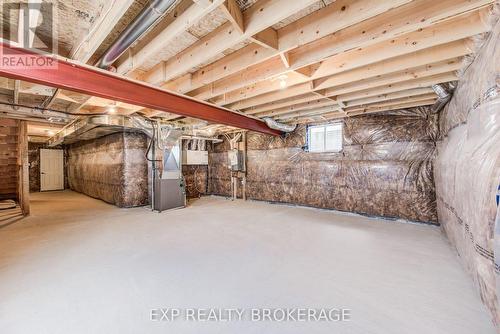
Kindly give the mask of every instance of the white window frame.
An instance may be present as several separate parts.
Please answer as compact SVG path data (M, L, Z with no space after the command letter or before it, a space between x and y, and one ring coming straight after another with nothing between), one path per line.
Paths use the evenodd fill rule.
M343 151L343 145L344 147L343 138L343 122L337 122L333 123L329 123L320 125L316 125L308 126L307 129L307 151L313 153L339 153ZM327 138L326 133L326 128L333 125L337 125L340 126L341 138L341 146L340 150L326 150L326 142ZM317 150L312 150L311 147L311 129L317 129L319 128L323 128L324 133L323 137L324 141L323 145L323 149Z

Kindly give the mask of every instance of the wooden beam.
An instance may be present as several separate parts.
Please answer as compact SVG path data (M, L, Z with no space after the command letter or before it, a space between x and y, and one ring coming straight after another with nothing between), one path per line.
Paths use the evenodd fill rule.
M20 80L14 80L14 81L13 100L14 104L19 104L19 94L20 84L21 84ZM18 106L14 106L15 110L16 109L20 108Z
M467 40L460 41L434 47L406 55L391 58L387 60L335 75L315 80L313 85L315 90L321 91L325 89L339 86L353 82L358 82L367 78L371 78L388 74L412 69L413 68L427 66L431 64L442 64L449 61L454 62L461 57L471 53L473 49L471 41Z
M244 100L228 105L229 108L239 110L296 96L305 94L314 90L321 91L328 88L350 83L407 69L417 66L421 66L446 60L450 57L457 57L466 55L472 52L473 46L470 40L466 39L449 43L388 59L383 61L368 65L313 81L314 84L312 90L310 84L306 83L291 87L283 91L270 92L256 97Z
M319 121L311 118L311 115L302 117L297 119L286 121L289 122L293 122L299 124L321 122L355 116L371 114L386 111L397 110L422 106L426 106L431 105L435 103L435 99L433 100L426 100L414 102L401 103L389 106L383 107L372 106L370 109L361 110L353 111L350 113L344 114L346 113L337 112L320 115L322 119Z
M447 0L443 2L437 2L429 0L419 0L392 10L368 20L344 29L322 39L287 52L283 66L270 67L271 60L267 60L260 64L263 68L273 68L267 75L277 76L292 69L300 69L307 70L307 73L301 72L307 76L312 76L317 67L313 70L308 64L315 63L327 57L356 48L361 48L383 41L388 41L404 33L426 28L439 21L452 15L459 14L471 9L483 6L491 1L487 0L469 1ZM198 89L196 92L188 93L192 96L196 96L202 89L205 93L206 98L212 98L217 95L225 94L230 91L250 85L262 80L260 77L253 77L243 72L258 71L258 64L251 67L242 68L241 72L216 82L210 90L213 94L207 94L208 87ZM234 80L235 76L243 77L247 80ZM411 43L418 43L417 39Z
M405 90L432 86L434 84L449 82L454 81L459 79L455 72L451 72L453 73L448 73L415 79L397 83L398 84L391 84L355 92L344 94L336 97L342 101L347 101L370 97Z
M225 0L221 6L220 7L226 17L241 34L243 34L245 30L245 27L243 15L238 4L237 4L235 0Z
M73 104L69 107L68 107L67 111L71 113L76 113L81 110L92 97L93 96L86 96L83 101L77 104Z
M347 114L350 116L361 114L377 112L389 110L395 110L413 107L417 106L430 105L434 104L438 98L436 97L432 98L424 99L415 99L412 101L401 102L403 101L396 102L390 101L384 103L380 103L371 105L364 108L359 108L347 110Z
M251 37L250 40L262 46L263 47L268 48L274 50L278 50L279 48L278 38L278 34L276 30L272 28L268 28L264 30L260 32L259 32Z
M390 2L383 0L339 0L326 7L288 25L278 31L278 40L283 39L283 42L279 42L279 51L257 44L251 44L217 61L194 72L191 81L188 76L184 76L165 84L164 88L183 93L193 90L238 72L273 57L278 56L280 52L285 52L299 46L312 42L317 39L382 13L392 8L409 2L411 0L399 0ZM302 33L306 31L315 33Z
M413 0L396 0L392 1L376 0L338 0L328 6L288 25L279 30L280 51L288 51L337 32L341 30L377 16L400 6L410 3Z
M280 80L276 80L276 76L266 81L262 81L246 87L220 95L209 100L214 104L223 106L226 105L231 104L237 101L253 97L275 91L280 91L285 92L288 88L285 87L292 87L304 82L308 87L309 91L313 90L312 82L305 79L303 75L293 72L287 72L284 76L286 84L284 89ZM216 87L213 88L215 91Z
M226 50L277 23L284 19L316 2L315 0L287 1L289 0L262 0L251 7L243 13L243 18L246 26L244 34L233 33L235 29L229 21L183 51L179 53L173 58L157 66L143 75L142 80L155 84L161 84L184 74L193 68L209 60L214 58Z
M453 58L453 59L431 64L416 67L397 72L371 78L329 88L322 91L322 95L329 97L336 96L353 92L360 91L386 85L396 84L400 82L442 74L456 71L463 67L462 59ZM341 99L342 101L346 101L345 99Z
M313 88L310 82L305 82L305 83L292 86L280 91L274 91L267 93L251 98L239 101L235 103L229 104L227 107L233 110L240 110L251 107L269 103L294 97L308 93L312 93Z
M482 8L486 5L491 4L491 0L478 0L474 1L462 0L445 0L441 1L423 0L417 0L410 3L391 10L370 19L351 26L307 45L290 51L290 59L292 67L312 64L338 53L357 48L363 48L384 41L389 41L404 34L428 28L449 19L455 19L465 13Z
M187 74L182 76L177 79L173 80L162 85L163 88L182 93L186 93L188 92L209 84L219 79L236 73L240 71L242 65L252 66L251 65L276 56L276 51L272 49L266 48L258 44L253 43L228 55L221 59L198 70L191 74Z
M41 107L44 108L50 108L56 100L60 95L61 94L61 90L60 89L56 89L53 95L49 97L42 103Z
M340 54L331 57L317 64L313 77L314 79L328 76L398 56L407 54L435 46L466 38L489 30L489 26L485 20L486 11L480 10L454 19L445 21L434 25L428 28L414 32L364 48L356 49ZM225 93L225 88L221 88L214 85L213 91L224 94L211 100L215 103L225 105L233 103L237 101L280 89L268 81L263 81L252 85L251 87L246 87ZM451 31L455 32L452 34L448 33ZM295 85L301 82L294 82ZM302 77L302 81L307 80Z
M70 58L83 63L87 63L93 55L112 31L116 24L127 11L134 2L134 0L125 0L120 2L120 5L116 5L114 2L110 1L107 8L103 9L100 16L89 32L75 47L71 52ZM50 96L42 103L42 107L49 108L57 99L61 97L60 90L56 89L52 95ZM80 105L76 106L72 112L76 112L85 106L85 102Z
M17 150L18 158L18 178L17 176L18 187L17 191L18 195L18 202L22 212L25 216L29 215L30 211L29 192L29 172L28 149L28 144L27 121L20 121L19 123L18 142L17 140L18 146Z
M406 34L396 38L364 48L358 49L345 53L351 57L350 59L334 56L323 61L316 67L314 76L317 78L323 77L357 67L361 63L368 64L436 46L466 38L488 31L490 28L486 18L489 9L477 11L451 19L411 33Z
M336 112L340 111L340 107L337 105L329 105L331 106L321 107L322 108L304 110L290 113L278 115L274 116L275 119L281 121L285 121L289 120L293 118L301 117L311 115L318 115L327 113Z
M431 100L434 101L438 98L435 94L425 94L427 95L413 96L400 98L391 100L387 100L381 103L375 103L362 108L354 109L351 108L351 110L368 110L371 108L380 108L397 105L401 105L403 103L419 103L423 101L426 103ZM332 112L332 110L324 109L312 110L301 112L297 112L281 115L275 118L280 121L286 121L295 118L299 117L308 116L319 115L327 113ZM343 110L349 115L349 109ZM338 108L333 111L340 111Z
M291 106L297 104L313 101L319 100L319 97L311 93L308 93L301 95L287 99L283 99L278 101L274 101L257 107L253 107L242 111L246 114L252 115L267 111L279 109L285 107Z
M224 0L214 0L213 2L209 1L205 2L197 2L193 4L177 17L172 12L171 22L153 38L146 43L141 44L141 47L137 50L134 49L124 61L123 59L117 69L117 73L124 74L128 74L135 70L151 59L170 43L178 36L183 33L198 22L208 14L223 4Z
M318 108L329 106L333 106L338 107L338 104L334 101L325 98L323 99L318 99L313 101L301 103L286 107L272 110L261 113L255 114L256 117L273 117L290 113L304 110L308 110Z
M289 69L290 67L290 61L288 53L284 52L283 52L279 54L282 61L285 67L285 68Z
M276 55L275 57L266 62L265 61L265 66L259 65L252 66L245 71L239 72L227 77L226 80L236 83L250 81L259 79L264 80L271 78L270 73L274 73L276 67L284 70L286 69L280 57ZM188 95L201 100L207 100L214 96L220 95L217 82L204 86L189 93ZM279 83L273 77L273 81L279 90ZM303 76L296 76L302 80Z
M430 87L425 88L418 88L400 91L392 93L384 94L366 98L349 101L347 101L344 107L350 107L367 105L379 102L401 98L408 97L420 96L424 95L433 94L433 92L435 96L434 90Z
M134 2L134 0L120 0L118 5L114 1L109 1L107 7L102 9L101 13L105 14L98 17L97 21L92 27L90 31L80 42L76 44L76 47L72 50L70 58L77 60L86 64L98 48L112 31L116 24Z

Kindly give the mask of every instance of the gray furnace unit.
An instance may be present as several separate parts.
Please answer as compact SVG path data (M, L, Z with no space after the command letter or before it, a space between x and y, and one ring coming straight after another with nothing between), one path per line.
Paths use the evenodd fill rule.
M162 147L163 156L162 161L161 174L154 178L154 205L153 209L159 212L172 209L181 208L186 206L186 196L183 176L182 175L182 152L180 144L181 142L180 136L173 136L170 133L169 139L175 139L175 141L171 140L167 140L168 144Z

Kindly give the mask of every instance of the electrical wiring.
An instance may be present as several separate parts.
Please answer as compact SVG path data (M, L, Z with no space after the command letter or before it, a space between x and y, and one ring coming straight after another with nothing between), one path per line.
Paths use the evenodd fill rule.
M156 122L148 118L146 118L151 124L153 129L152 133L152 137L148 145L148 147L146 153L146 159L151 162L162 162L162 160L156 159L151 159L148 157L151 150L152 146L155 142L156 138L156 132L155 125L156 127Z

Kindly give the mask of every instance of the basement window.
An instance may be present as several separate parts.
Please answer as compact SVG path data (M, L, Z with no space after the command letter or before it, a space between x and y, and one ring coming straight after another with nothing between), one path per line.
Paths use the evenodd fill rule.
M335 123L322 125L312 126L307 127L307 146L309 152L341 152L343 148L343 132L342 134L343 127L343 123L339 122L340 123Z

